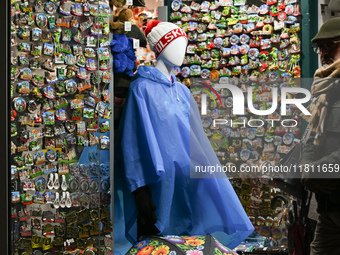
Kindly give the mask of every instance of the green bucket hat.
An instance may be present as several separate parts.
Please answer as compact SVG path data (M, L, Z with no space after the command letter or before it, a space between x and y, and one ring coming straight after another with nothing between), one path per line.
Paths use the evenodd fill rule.
M336 38L340 37L340 17L336 17L338 18L335 18L328 20L322 25L317 34L311 41L312 43L316 43L321 40L324 40Z

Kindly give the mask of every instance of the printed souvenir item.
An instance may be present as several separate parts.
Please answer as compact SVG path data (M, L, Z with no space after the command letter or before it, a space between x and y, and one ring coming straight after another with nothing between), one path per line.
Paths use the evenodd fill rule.
M183 67L181 71L182 76L185 77L189 77L190 73L190 71L189 67Z
M18 112L23 112L26 108L26 102L23 98L19 97L18 98L14 98L13 101L14 109Z
M48 20L47 16L43 13L39 13L41 14L36 15L36 23L39 28L45 28L47 26Z
M45 5L45 10L48 14L52 14L56 11L56 7L53 2L47 2Z

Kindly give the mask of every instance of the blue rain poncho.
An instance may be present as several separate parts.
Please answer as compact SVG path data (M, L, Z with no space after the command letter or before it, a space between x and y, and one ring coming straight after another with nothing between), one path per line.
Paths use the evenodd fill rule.
M176 81L176 77L172 74L172 82L161 72L153 67L141 66L138 70L135 81L131 83L128 96L125 104L116 139L115 160L115 247L119 247L125 236L132 243L136 241L137 231L136 219L138 215L132 192L142 186L149 185L154 202L157 208L156 213L158 220L155 225L160 231L160 235L202 235L208 233L212 234L224 244L231 248L235 247L249 235L254 229L229 181L224 173L206 178L190 178L190 168L194 169L196 165L207 166L215 166L220 164L203 129L197 105L188 88Z

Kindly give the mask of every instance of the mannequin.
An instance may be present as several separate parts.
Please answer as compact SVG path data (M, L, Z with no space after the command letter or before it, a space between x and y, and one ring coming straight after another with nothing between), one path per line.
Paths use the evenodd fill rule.
M220 164L203 129L197 105L188 88L175 80L175 76L171 72L174 66L180 66L183 61L187 43L186 34L176 25L166 22L152 24L146 32L150 47L156 53L157 63L156 68L145 66L139 67L135 80L130 87L115 145L115 247L119 247L124 229L126 238L132 243L136 241L137 236L150 234L171 235L204 235L209 233L215 236L223 243L231 248L235 247L251 233L254 229L225 174L217 175L209 175L209 178L190 178L190 171L197 165L214 165ZM125 224L121 224L124 218Z
M181 66L183 62L187 44L187 40L183 37L179 37L172 42L171 43L163 52L159 57L157 60L157 63L155 67L159 70L170 80L172 70L173 70L174 66Z

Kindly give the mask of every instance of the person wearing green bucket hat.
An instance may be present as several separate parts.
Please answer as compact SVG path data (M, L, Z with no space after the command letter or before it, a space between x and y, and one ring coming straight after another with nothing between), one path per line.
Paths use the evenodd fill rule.
M317 34L311 41L316 44L312 47L315 53L319 54L322 67L316 70L311 90L312 98L311 103L308 109L311 115L307 116L303 116L309 123L309 127L312 132L303 150L299 164L303 170L301 180L302 184L310 191L315 192L315 196L317 201L317 210L319 214L313 241L310 247L310 255L333 254L340 254L340 246L337 244L340 239L340 160L340 70L340 18L334 18L327 21L322 25ZM338 170L333 171L335 166Z

